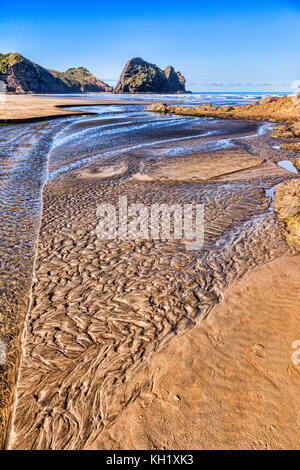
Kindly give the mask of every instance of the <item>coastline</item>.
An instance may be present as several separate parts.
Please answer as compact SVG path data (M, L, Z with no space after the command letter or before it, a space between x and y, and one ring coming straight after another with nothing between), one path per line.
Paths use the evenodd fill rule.
M298 121L300 121L300 100L296 97L285 96L280 98L267 97L251 104L230 106L214 106L210 104L198 106L176 105L169 105L161 102L153 104L145 108L146 111L155 112L165 114L171 114L214 118L236 120L257 120L288 123Z
M13 124L42 121L64 117L76 116L94 114L93 112L81 111L76 110L72 111L62 108L81 106L90 107L102 105L107 105L148 104L154 103L151 101L138 101L132 100L132 102L120 99L121 100L88 100L81 98L71 98L65 97L61 98L53 97L44 97L36 95L4 95L4 102L0 103L0 124Z

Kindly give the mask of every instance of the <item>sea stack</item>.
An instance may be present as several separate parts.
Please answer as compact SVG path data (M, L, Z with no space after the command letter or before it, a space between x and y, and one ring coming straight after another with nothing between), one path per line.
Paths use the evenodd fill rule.
M25 58L21 54L15 53L0 54L0 79L5 85L5 92L15 94L38 93L61 93L100 92L110 92L114 89L97 78L83 67L69 69L65 72L57 72L52 70L48 70L37 64Z
M129 60L126 64L115 88L113 93L182 93L186 92L185 87L185 80L180 72L176 72L172 66L167 66L164 72L157 65L147 62L140 58L136 57Z

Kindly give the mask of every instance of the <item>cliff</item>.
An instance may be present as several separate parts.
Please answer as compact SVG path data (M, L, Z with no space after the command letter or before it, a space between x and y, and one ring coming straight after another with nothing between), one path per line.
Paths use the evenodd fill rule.
M67 85L59 79L53 76L49 71L25 58L21 55L16 53L11 53L9 54L0 54L0 79L6 84L6 92L13 93L65 93L69 91Z
M6 92L19 94L30 93L67 93L71 92L75 93L84 92L95 92L112 91L112 88L94 76L83 67L70 69L63 73L50 70L48 70L16 53L10 53L8 54L0 54L0 78L5 84Z
M163 71L156 65L147 62L140 58L133 58L126 63L118 82L114 90L114 93L181 93L185 92L185 80L181 73L175 71L173 67L169 66Z
M174 68L170 65L165 68L164 73L164 74L166 78L165 92L168 93L172 93L185 92L185 79L182 74L178 71L179 72L175 72Z
M78 68L71 68L64 72L59 72L51 70L47 70L55 77L58 78L64 82L67 87L77 92L112 92L114 89L104 82L97 78L92 74L84 67L80 67Z

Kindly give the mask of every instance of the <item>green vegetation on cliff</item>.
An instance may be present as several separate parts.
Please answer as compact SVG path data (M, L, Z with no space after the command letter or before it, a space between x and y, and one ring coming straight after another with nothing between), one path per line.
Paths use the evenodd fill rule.
M41 66L25 58L19 53L12 52L7 54L0 53L0 70L1 80L5 82L6 90L9 93L65 93L72 92L76 93L85 92L111 92L113 88L100 80L83 67L69 69L65 72L59 72L52 70L48 70Z
M141 86L144 81L153 79L156 75L156 71L153 65L151 64L148 66L140 65L136 64L134 72L135 74L128 78L125 83L126 84L134 86Z
M185 92L185 79L179 72L175 72L173 67L169 66L163 71L156 65L145 61L139 57L135 57L128 61L125 66L114 90L115 93L172 93Z
M49 72L57 78L59 78L64 81L64 82L67 86L80 87L80 85L90 84L93 79L95 78L89 71L82 67L78 67L80 68L71 68L69 69L65 72L59 72L52 70L48 69Z
M52 70L48 70L54 77L58 78L64 82L68 87L81 89L79 91L89 91L91 88L91 91L96 88L101 88L101 87L107 91L113 90L105 83L98 79L84 67L80 67L78 68L71 68L64 72L59 72Z
M0 53L0 73L5 73L7 69L8 66L13 64L14 63L24 60L23 56L17 53L11 52L13 53L4 54Z

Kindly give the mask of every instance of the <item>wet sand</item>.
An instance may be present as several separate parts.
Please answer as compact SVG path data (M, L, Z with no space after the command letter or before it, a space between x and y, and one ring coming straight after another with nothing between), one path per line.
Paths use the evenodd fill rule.
M245 151L241 150L232 149L227 151L222 150L208 153L194 154L190 156L173 156L166 159L160 159L157 163L147 162L141 166L140 172L134 175L134 180L147 182L156 181L195 181L208 180L216 177L234 173L241 170L255 167L260 165L264 161L260 158L249 154Z
M120 436L117 444L107 443L107 434L131 409L131 405L153 389L152 374L143 372L165 346L172 347L173 341L181 341L195 327L207 318L214 307L222 301L225 290L252 269L285 255L289 249L280 234L276 219L268 209L270 202L263 191L264 179L253 184L234 182L226 189L223 182L191 183L143 183L133 181L130 176L139 169L129 165L127 173L110 178L81 178L77 173L48 182L44 190L44 209L37 256L31 308L27 318L22 362L17 392L16 408L9 446L16 449L80 449L116 447L127 447L127 436ZM202 252L186 252L183 242L152 240L99 240L96 235L96 206L101 202L116 203L119 194L128 196L130 202L142 201L148 205L154 202L204 202L207 214L205 226L205 246ZM147 448L147 437L157 414L153 414L153 422L141 436L129 444L130 448ZM163 440L149 446L162 448L168 440L168 430ZM232 364L232 376L239 375L240 367L237 361ZM228 342L233 341L229 321ZM279 168L277 176L282 178L284 170ZM224 386L212 380L211 386ZM221 332L227 339L227 328ZM228 400L235 399L228 391ZM211 360L218 360L218 353Z
M148 380L149 384L118 418L114 425L103 434L97 444L99 449L223 449L274 450L299 449L299 426L300 418L299 405L300 367L292 363L293 343L299 336L300 304L300 256L285 256L252 271L225 293L222 302L211 311L207 319L186 335L178 338L151 359L139 380Z
M115 100L88 100L77 98L71 98L65 97L61 98L51 97L44 97L36 95L6 95L2 97L3 102L0 102L0 124L7 124L31 122L46 120L53 118L57 118L78 115L93 114L92 107L95 106L103 105L130 104L130 102L121 99L117 101ZM65 107L74 107L79 106L91 107L91 112L85 111L62 109ZM148 103L145 101L138 102L140 101L133 100L131 104L143 104ZM150 99L148 104L153 103Z
M248 330L246 343L243 338L244 331L235 327L237 319L222 300L251 271L266 265L273 271L284 256L288 263L294 252L285 242L278 222L271 209L271 199L265 193L276 184L296 177L275 163L292 155L275 149L273 140L254 133L265 125L244 122L231 124L184 120L155 121L136 110L130 110L137 120L131 128L129 117L116 110L115 116L105 115L92 121L69 122L56 146L51 150L48 180L43 191L43 208L32 290L31 305L26 317L20 369L8 448L25 449L152 448L167 446L171 448L175 430L178 434L187 414L182 417L177 428L166 429L157 442L152 430L157 414L150 414L146 428L133 427L132 434L125 436L122 430L128 416L134 416L145 394L152 394L154 386L151 365L155 368L160 354L165 354L180 341L185 342L201 328L210 328L209 320L219 306L225 305L226 318L215 315L221 326L216 334L227 338L228 355L233 354L233 341L250 346L254 332ZM102 202L117 204L119 195L127 195L129 203L143 203L148 207L154 203L203 203L205 207L205 244L201 250L187 251L183 241L143 240L99 240L95 231L97 223L96 208ZM15 321L19 331L14 338L14 375L18 369L20 335L27 304ZM177 181L161 181L159 177L146 182L134 180L146 168L151 174L180 175ZM248 388L237 359L232 366L231 380ZM205 441L200 441L191 433L191 445L213 447L209 429L203 422L206 432ZM220 390L229 386L213 373L206 394L220 381ZM207 171L206 178L190 178L191 167ZM13 397L15 377L10 377L8 383L8 396ZM218 370L218 350L215 355L211 352L212 369ZM236 389L228 392L228 403L236 403ZM291 294L284 282L280 296L289 298ZM207 132L213 125L218 134L214 141ZM19 286L17 299L28 299L24 290ZM225 438L220 427L220 448L227 445ZM226 426L231 418L219 408ZM8 400L5 410L7 424L10 408ZM205 380L207 373L205 361L201 373ZM251 318L254 330L257 325L254 312ZM281 445L278 436L269 445ZM204 333L203 355L208 348ZM60 130L49 126L50 135ZM273 283L272 278L266 284L266 291ZM255 421L253 435L259 432ZM186 348L187 357L195 353ZM249 281L249 287L255 287L255 281ZM268 307L262 313L268 318ZM202 152L196 152L200 145Z

